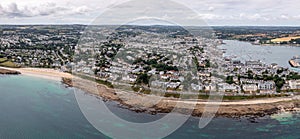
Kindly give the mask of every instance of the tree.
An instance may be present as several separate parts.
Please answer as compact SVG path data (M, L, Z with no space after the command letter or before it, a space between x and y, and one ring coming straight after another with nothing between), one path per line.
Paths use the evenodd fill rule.
M206 58L205 63L205 67L208 67L206 68L211 67L211 65L210 60L207 60Z
M226 83L231 84L233 84L234 83L233 78L233 76L227 76L226 79Z
M146 75L148 74L143 73L143 74L138 75L136 82L138 84L147 84L148 86L149 82L150 76Z
M288 75L287 76L287 80L295 80L300 79L300 75L298 73L292 72Z
M253 73L250 69L248 72L247 70L248 76L249 79L253 79Z
M148 72L149 70L150 72L151 68L150 66L147 66L143 68L144 70Z
M277 74L279 74L283 73L283 69L278 69L277 72Z
M276 86L276 90L277 92L281 92L281 89L285 83L285 82L286 81L277 75L275 75L273 80L274 80Z

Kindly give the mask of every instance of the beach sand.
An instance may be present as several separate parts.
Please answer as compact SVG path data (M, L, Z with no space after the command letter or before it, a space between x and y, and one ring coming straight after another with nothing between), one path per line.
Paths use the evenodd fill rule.
M44 78L48 79L62 81L60 80L64 77L65 78L73 78L74 76L72 74L59 71L59 70L50 69L38 68L12 68L0 67L4 69L11 70L21 72L21 74L31 76L42 78Z

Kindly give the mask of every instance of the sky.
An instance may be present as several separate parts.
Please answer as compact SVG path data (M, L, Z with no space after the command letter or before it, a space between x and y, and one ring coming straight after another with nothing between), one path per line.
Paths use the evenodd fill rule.
M157 19L174 24L191 25L202 25L204 24L214 26L288 26L300 26L300 11L299 4L300 0L289 0L285 1L279 0L136 0L132 1L128 0L0 0L0 24L122 24L126 23L141 24L151 23L155 24L152 19Z

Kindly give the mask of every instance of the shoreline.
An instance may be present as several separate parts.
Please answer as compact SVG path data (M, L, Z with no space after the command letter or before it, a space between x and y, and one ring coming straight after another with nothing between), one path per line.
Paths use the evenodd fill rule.
M212 102L208 102L204 100L193 101L173 98L169 98L151 95L140 94L136 93L129 93L122 91L117 91L100 84L88 80L73 76L72 74L61 72L57 70L51 69L27 68L14 69L10 68L4 68L4 69L17 71L25 75L60 81L64 84L68 86L77 88L82 90L87 93L103 98L103 100L109 100L119 102L121 106L123 106L133 111L138 112L144 112L152 114L161 113L167 113L171 112L175 106L179 109L177 112L185 114L184 112L193 107L193 111L192 115L198 117L202 115L206 106L218 106L219 108L215 116L230 117L255 116L263 116L270 115L278 113L282 111L295 111L299 110L300 106L300 96L287 97L271 98L258 99L248 100L232 101Z
M254 45L263 46L277 46L290 47L300 47L300 44L257 44L250 42L248 42ZM244 41L242 42L246 42L248 41Z
M218 113L217 111L216 116L226 117L230 117L255 116L261 117L274 114L279 113L283 111L294 112L299 110L300 106L300 96L287 97L273 98L257 99L251 100L231 101L215 102L208 102L204 100L193 101L189 100L185 100L174 98L169 98L151 95L140 94L136 93L129 93L122 91L117 91L115 90L88 80L80 79L76 80L66 79L65 78L64 83L72 87L78 88L86 92L88 92L94 95L99 96L105 100L110 100L119 102L121 106L122 106L136 112L143 112L151 114L162 113L171 113L175 106L177 109L176 111L183 114L191 108L193 108L192 116L200 117L204 112L205 107L219 106ZM97 89L95 88L97 85Z
M73 75L72 75L68 73L61 72L57 70L51 69L34 68L14 68L0 67L0 68L8 70L16 71L21 73L21 75L24 75L37 77L47 79L59 81L61 81L62 78L73 78Z
M280 44L272 43L274 44L269 43L271 44L267 44L255 43L250 41L246 41L235 39L225 39L226 42L226 40L233 41L238 41L253 44L251 45L264 46L276 46L291 47L300 47L300 44ZM224 44L220 44L223 45L227 43L222 43Z
M13 70L6 69L4 68L0 68L0 76L1 74L4 75L17 75L22 74L20 72Z

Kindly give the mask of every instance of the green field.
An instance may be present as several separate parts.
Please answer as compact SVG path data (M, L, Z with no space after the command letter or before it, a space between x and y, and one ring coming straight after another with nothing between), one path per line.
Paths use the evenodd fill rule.
M73 73L73 75L80 77L80 78L92 81L96 82L96 83L104 85L110 88L113 88L113 86L111 82L106 81L98 79L97 79L87 76L80 74Z
M6 58L0 58L0 63L6 62L8 59Z
M0 66L14 68L19 68L21 67L17 65L6 58L0 58Z

